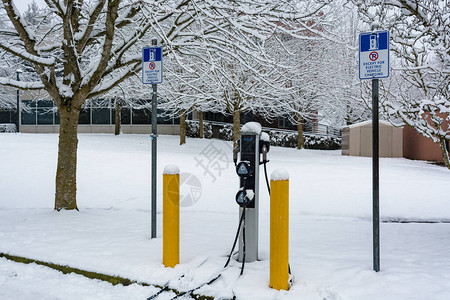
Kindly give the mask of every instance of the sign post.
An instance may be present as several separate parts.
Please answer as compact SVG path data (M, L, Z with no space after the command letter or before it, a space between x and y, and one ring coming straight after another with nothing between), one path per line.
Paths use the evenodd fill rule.
M372 79L372 172L373 170L372 179L373 237L373 270L377 272L380 271L380 239L379 224L380 220L379 215L379 111L378 103L379 101L379 78L387 78L389 75L389 31L375 31L378 25L372 25L372 32L365 33L361 33L359 37L359 79Z
M143 47L142 72L142 80L144 84L152 84L152 131L151 135L152 145L151 176L151 238L156 238L157 208L157 130L157 84L162 83L162 47L157 45L157 39L152 39L152 47Z
M20 121L21 117L20 100L20 93L19 89L17 89L16 110L16 132L19 133L20 131ZM22 71L21 69L17 69L16 72L16 77L17 81L20 81L20 73L22 73Z

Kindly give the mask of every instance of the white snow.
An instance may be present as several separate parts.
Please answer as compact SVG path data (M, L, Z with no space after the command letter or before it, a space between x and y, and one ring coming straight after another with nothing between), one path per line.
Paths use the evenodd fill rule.
M269 142L270 141L270 137L268 133L264 132L261 132L260 139L261 141L265 141Z
M0 79L0 84L9 86L18 87L22 89L40 89L44 88L44 86L41 81L32 82L16 81L18 80L9 79L2 77Z
M256 122L248 122L242 127L241 132L242 133L250 133L261 134L261 131L262 129L260 124Z
M271 177L270 177L272 181L278 181L289 180L289 173L284 169L277 169L271 173Z
M250 201L253 200L255 194L253 190L251 189L247 189L246 192L246 196Z
M79 134L77 200L80 211L55 212L53 208L58 134L13 134L1 133L0 141L0 252L51 262L62 265L124 277L141 282L164 285L183 290L199 286L222 271L238 226L239 209L234 200L239 184L232 160L232 141L188 139L186 144L180 148L178 136L160 136L158 144L158 238L150 239L150 203L151 141L148 135ZM450 245L450 223L421 224L381 223L381 272L372 271L371 172L371 158L343 156L337 151L300 150L270 147L268 171L284 168L290 175L290 264L295 280L289 292L269 289L269 199L264 178L260 178L259 261L246 264L243 276L239 276L241 264L234 259L219 279L209 286L203 287L197 292L218 297L244 299L450 299L450 260L448 256ZM409 220L450 221L450 173L447 169L420 161L392 158L380 158L380 211L382 220ZM74 299L76 290L83 299L100 298L145 299L153 294L155 289L136 286L121 287L46 270L39 266L14 263L1 259L0 264L0 299ZM180 209L180 264L173 269L162 266L162 174L165 166L173 164L194 175L202 182L201 198L192 205ZM193 184L186 192L195 192ZM205 169L210 161L211 157L217 158Z
M367 125L372 124L372 120L367 120L362 122L361 122L346 126L343 126L347 128L352 128L359 127ZM400 127L402 125L394 124L393 124L389 122L381 120L379 120L379 124L382 125L392 126L396 127Z
M373 21L371 24L371 28L380 29L379 27L381 26L381 23L377 20Z
M24 58L33 63L42 64L40 65L50 66L54 65L56 59L52 58L48 58L37 56L30 54L24 49L19 47L15 47L13 44L9 43L5 43L2 41L0 41L1 46L9 48L11 51L18 55L19 55ZM21 72L21 70L17 70L16 72Z
M165 167L163 171L163 174L167 175L171 175L180 174L180 170L178 166L174 165L169 165L165 166Z
M83 276L75 274L64 274L58 271L42 266L34 264L19 264L0 257L0 288L0 299L71 299L89 299L106 300L115 299L119 300L124 299L145 299L150 295L157 292L159 290L153 286L147 287L136 284L125 286L120 284L115 286L109 283L98 280L91 280Z

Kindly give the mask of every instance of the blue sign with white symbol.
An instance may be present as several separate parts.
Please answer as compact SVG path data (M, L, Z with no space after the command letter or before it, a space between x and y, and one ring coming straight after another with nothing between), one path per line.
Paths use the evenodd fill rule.
M162 83L163 66L162 63L162 46L154 46L152 47L144 47L142 54L142 82L145 84L158 84Z
M361 33L359 36L359 79L370 79L385 78L389 77L389 31L378 31L374 32Z

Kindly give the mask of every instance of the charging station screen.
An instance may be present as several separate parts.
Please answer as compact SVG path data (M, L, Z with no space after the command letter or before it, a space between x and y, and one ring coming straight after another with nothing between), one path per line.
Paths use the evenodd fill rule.
M255 136L243 136L242 139L241 148L242 146L241 153L250 154L250 153L253 154L255 153Z

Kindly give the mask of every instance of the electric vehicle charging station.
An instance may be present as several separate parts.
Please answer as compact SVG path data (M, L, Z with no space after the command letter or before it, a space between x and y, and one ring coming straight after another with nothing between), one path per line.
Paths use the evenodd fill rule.
M251 122L244 125L241 131L241 136L237 146L233 152L233 158L236 165L236 170L237 174L240 178L240 184L238 193L236 195L236 201L240 207L240 220L243 220L243 225L240 230L239 235L239 252L238 261L252 262L258 260L258 238L259 216L259 167L261 163L260 154L263 153L263 163L267 162L266 155L269 150L270 144L268 139L261 140L261 136L266 133L261 134L261 127L259 123ZM240 162L237 164L237 156L240 151Z
M280 237L275 243L280 250L275 257L279 260L271 260L270 287L279 290L283 289L288 290L290 285L286 287L286 281L291 285L292 279L289 265L285 268L285 262L288 257L288 230L283 231L283 226L288 229L287 217L288 213L288 189L283 189L274 184L274 193L270 192L271 188L269 184L266 167L267 157L270 147L270 139L268 134L261 131L261 125L255 122L251 122L244 125L241 131L241 136L236 146L233 150L233 158L237 174L240 178L239 190L235 198L239 206L240 217L239 226L228 258L222 270L213 278L189 290L177 294L173 299L186 295L191 295L202 287L210 285L222 276L232 258L235 247L239 238L239 254L238 259L242 264L240 276L243 274L245 262L252 262L258 260L258 237L259 215L259 166L263 163L266 182L270 197L272 210L272 203L276 203L279 208L277 212L285 212L285 214L279 213L271 216L271 243L272 241L272 218L279 221L274 227L278 226L274 231L276 237ZM172 166L166 166L163 176L163 200L169 200L169 195L176 193L179 202L179 168ZM179 261L179 252L168 251L166 264L163 253L163 263L167 266L171 267ZM272 181L279 181L288 188L288 173L278 171L277 180L272 173ZM160 290L146 299L154 299L164 292L171 290L170 280ZM176 187L169 185L170 180L169 176L175 176L177 183ZM179 249L179 238L177 237L178 244L174 247L171 243L166 249ZM166 215L168 220L174 216L170 210ZM162 235L173 237L174 233L170 232ZM272 261L277 266L282 267L272 269ZM287 268L290 279L286 279ZM238 159L239 151L241 155L239 164ZM274 194L275 201L271 199ZM175 230L178 226L170 228ZM286 246L280 248L280 244ZM163 242L163 251L164 253L164 240ZM178 278L183 278L185 274Z

